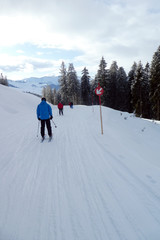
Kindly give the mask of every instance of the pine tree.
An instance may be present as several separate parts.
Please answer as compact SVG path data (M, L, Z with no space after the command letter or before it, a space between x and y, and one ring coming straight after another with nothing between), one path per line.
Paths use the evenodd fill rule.
M54 102L53 97L53 92L50 85L45 86L47 87L43 87L42 92L42 97L45 97L48 102L53 103Z
M52 103L53 105L57 105L58 104L58 100L56 99L58 99L57 94L58 96L58 93L55 88L54 90L53 88L52 93Z
M140 61L137 67L137 70L136 70L134 82L132 88L132 97L133 109L137 117L138 116L142 116L142 88L141 83L143 76L143 71L141 62Z
M122 66L118 70L117 76L116 91L116 101L115 108L118 109L116 110L127 111L127 76L125 71Z
M46 91L46 100L51 103L52 101L52 90L50 86L48 85L47 84Z
M99 65L99 69L97 73L97 77L96 75L98 82L103 89L104 91L103 95L101 97L101 101L102 105L105 105L105 97L104 95L106 91L105 86L106 88L106 67L107 65L105 60L103 56L102 58Z
M101 87L103 88L104 92L102 96L101 95L101 99L102 105L106 106L111 107L110 96L111 92L110 91L111 85L109 71L106 69L107 65L105 60L102 56L102 58L99 65L99 69L97 73L96 78Z
M61 96L61 100L63 103L64 104L68 104L68 95L67 80L67 73L66 68L64 62L62 62L60 70L60 75L58 80L59 82L60 87L59 92Z
M118 66L116 61L114 61L111 65L110 70L109 68L110 80L110 103L111 101L110 107L116 109L116 92L117 84L118 70Z
M95 90L98 86L98 83L97 74L93 80L91 80L91 97L92 105L97 105L99 102L99 97L95 94Z
M143 117L146 118L151 118L151 109L149 95L150 87L149 82L150 84L150 66L148 62L145 66L144 70L143 87L143 96L144 100L143 109Z
M61 96L59 91L57 91L54 97L54 100L56 106L60 101L61 103Z
M131 68L131 69L128 74L128 88L127 86L128 92L128 97L127 95L128 103L128 112L131 113L133 112L133 108L132 93L132 89L135 82L135 76L137 68L137 64L135 61L134 63Z
M75 104L78 104L80 97L80 84L78 79L77 74L72 63L70 63L68 69L67 75L67 79L68 95L69 101L72 101L74 105Z
M8 81L6 75L5 78L1 72L0 79L0 84L7 86L8 86Z
M87 67L85 67L82 72L81 83L81 104L88 105L92 104L91 103L91 91L90 82L90 78L88 70L85 68Z
M46 87L43 87L42 90L42 97L46 98L46 94L47 96L46 91Z
M133 108L135 112L136 116L147 117L148 117L149 113L148 101L149 97L148 86L148 79L146 78L146 74L141 62L142 61L140 61L137 67L137 69L135 75L135 81L133 85L132 92Z
M154 53L151 65L150 74L150 99L151 105L152 117L155 119L160 120L160 45L155 53Z

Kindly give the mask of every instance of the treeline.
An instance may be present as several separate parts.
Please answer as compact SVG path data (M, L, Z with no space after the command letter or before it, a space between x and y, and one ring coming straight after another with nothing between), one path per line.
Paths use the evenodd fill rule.
M69 64L68 71L67 71L64 63L63 61L60 68L59 83L60 87L58 91L56 91L56 89L53 89L53 91L49 85L43 88L42 92L42 96L46 98L47 100L48 101L53 104L58 104L59 101L63 102L63 104L68 104L72 101L75 104L80 104L81 102L81 96L80 91L81 85L74 67L72 63ZM88 85L90 84L88 79ZM89 94L90 96L90 91Z
M101 98L102 105L118 110L132 113L134 112L136 116L147 118L160 120L160 46L154 54L151 64L147 63L144 67L140 60L138 63L134 62L131 69L127 75L123 67L118 67L116 60L111 64L110 68L107 68L107 64L104 58L101 59L97 73L94 79L91 80L89 73L85 66L84 70L83 68L81 79L79 79L72 63L69 66L67 71L64 62L61 63L60 70L59 83L60 87L58 91L50 89L50 85L43 89L42 95L46 97L49 102L56 105L60 100L63 104L67 104L71 101L75 104L89 105L98 103L98 98L95 94L95 88L99 85L104 88L104 93Z
M6 75L5 78L1 72L0 79L0 84L7 86L8 86L8 81Z

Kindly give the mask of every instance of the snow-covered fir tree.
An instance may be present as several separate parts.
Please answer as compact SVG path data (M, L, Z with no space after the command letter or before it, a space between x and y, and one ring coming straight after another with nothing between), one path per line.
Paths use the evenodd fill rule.
M128 102L128 112L132 113L133 112L133 108L132 95L132 90L135 80L135 76L137 67L137 63L135 62L134 62L131 68L131 69L128 74L128 98L127 96Z
M91 93L90 78L88 70L87 71L86 67L82 70L81 85L81 104L86 105L90 105L91 103Z
M46 98L47 94L46 93L46 87L43 87L42 90L42 97Z
M95 90L98 86L98 80L96 75L95 77L92 81L91 79L91 101L93 105L97 105L99 102L99 97L95 94Z
M54 104L56 105L63 100L61 100L61 95L59 91L57 91L54 96Z
M111 101L110 107L115 109L116 107L116 91L118 72L118 66L116 61L113 61L113 62L110 67L109 71L110 75L110 103Z
M125 71L123 67L120 67L118 70L117 76L116 91L116 99L115 108L118 110L125 111L129 110L127 108L127 90L128 92L127 85L127 76Z
M68 98L68 94L67 79L67 73L66 68L64 62L62 62L60 69L60 75L58 80L60 87L59 92L61 96L61 100L63 103L64 104L68 104L69 100Z
M8 81L6 75L5 78L1 72L0 79L0 84L7 86L8 86Z
M53 104L54 104L54 101L53 90L52 90L50 85L45 86L47 87L43 87L42 92L42 97L45 97L47 101Z
M148 114L149 109L148 108L148 99L149 95L148 88L148 81L146 78L145 71L141 62L142 61L140 61L137 67L137 69L135 75L135 80L132 89L132 95L133 109L136 115L136 116L147 117L148 117L149 112Z
M52 103L52 91L51 86L47 85L46 88L46 100L51 103Z
M150 76L150 97L151 107L152 117L155 119L160 120L160 45L155 53L154 52L153 58L151 63Z
M144 70L144 74L143 89L144 100L143 113L143 117L147 118L151 118L151 108L149 96L150 88L150 66L148 62L145 66Z
M139 63L136 70L134 82L132 86L132 99L133 109L137 117L138 116L142 116L142 83L141 85L144 74L143 71L143 67L140 61Z
M70 63L68 68L67 77L67 85L68 97L69 101L72 101L74 105L75 104L78 104L80 99L80 84L78 79L77 74L74 67L73 63Z
M101 99L102 105L107 106L107 100L108 88L107 90L108 85L107 80L108 80L107 69L106 70L107 64L103 56L102 58L99 65L99 69L98 69L96 77L98 82L103 89L104 91L103 96L102 94Z

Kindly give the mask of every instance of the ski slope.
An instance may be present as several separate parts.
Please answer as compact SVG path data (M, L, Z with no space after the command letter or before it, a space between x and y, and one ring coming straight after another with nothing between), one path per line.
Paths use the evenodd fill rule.
M0 85L0 110L1 114L0 121L0 240L160 240L160 234L160 123L137 118L131 114L125 113L102 107L103 124L104 134L101 134L99 110L99 106L90 107L84 106L75 106L71 110L68 105L64 107L64 116L59 116L57 106L52 106L53 115L57 128L52 124L53 136L52 142L45 141L40 143L40 133L37 138L38 123L36 116L36 108L40 101L37 97Z

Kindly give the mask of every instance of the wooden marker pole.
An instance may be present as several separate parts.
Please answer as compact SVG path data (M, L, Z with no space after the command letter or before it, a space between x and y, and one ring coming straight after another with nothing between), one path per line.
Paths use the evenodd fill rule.
M103 136L103 128L102 115L101 102L101 97L99 95L99 100L100 110L100 114L101 128L101 133Z
M95 90L96 95L100 96L99 97L100 112L100 116L101 126L101 134L103 134L103 129L102 116L101 103L101 98L100 98L103 93L103 89L98 83L98 86Z

